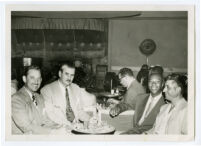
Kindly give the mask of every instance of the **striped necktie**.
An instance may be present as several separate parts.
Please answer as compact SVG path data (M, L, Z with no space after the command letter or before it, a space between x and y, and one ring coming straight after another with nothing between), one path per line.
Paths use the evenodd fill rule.
M70 105L69 94L68 95L68 90L66 87L66 116L68 121L73 122L74 118L75 118L74 114Z

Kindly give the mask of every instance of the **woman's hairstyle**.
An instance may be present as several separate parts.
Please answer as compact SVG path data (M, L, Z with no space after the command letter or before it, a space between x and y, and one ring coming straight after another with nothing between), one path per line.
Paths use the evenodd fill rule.
M177 84L181 89L181 93L186 100L187 100L187 93L188 85L187 76L186 75L182 75L174 73L172 74L171 74L166 77L166 82L168 80L172 80L176 82Z

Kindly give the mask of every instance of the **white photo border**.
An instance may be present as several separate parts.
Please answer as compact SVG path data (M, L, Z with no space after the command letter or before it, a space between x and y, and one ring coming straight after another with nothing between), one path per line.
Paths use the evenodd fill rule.
M189 85L188 94L191 98L188 102L189 107L188 114L189 127L188 128L190 132L187 136L183 136L179 135L177 136L173 135L159 136L152 136L147 135L147 136L142 135L134 136L136 135L126 136L119 135L107 136L97 136L93 135L87 136L41 136L35 135L21 136L23 135L18 136L14 136L8 131L11 131L10 122L11 124L10 111L11 111L9 107L11 107L10 102L10 88L10 81L11 69L10 71L11 63L11 35L10 37L11 31L11 11L23 11L30 10L39 11L44 10L49 11L54 9L59 11L64 10L83 10L83 5L58 5L60 6L54 5L40 5L36 6L30 5L7 5L6 8L6 40L5 54L6 62L5 66L6 68L6 90L5 103L6 101L5 108L5 115L6 125L5 129L6 133L6 141L19 141L26 140L31 141L35 140L44 141L49 141L50 139L54 141L68 141L67 138L73 141L89 141L145 141L143 142L152 141L188 141L194 140L195 126L195 119L194 115L195 113L195 104L194 106L195 98L195 60L196 56L195 55L195 24L195 6L191 5L171 5L167 6L161 5L153 6L155 5L124 5L118 6L120 5L85 5L84 9L88 11L96 9L97 10L111 10L122 11L126 10L139 11L150 11L154 9L154 11L160 10L177 11L188 11L188 65Z

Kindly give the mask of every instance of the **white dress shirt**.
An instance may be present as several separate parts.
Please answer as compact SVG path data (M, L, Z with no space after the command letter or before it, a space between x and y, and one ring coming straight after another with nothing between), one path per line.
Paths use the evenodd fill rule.
M160 93L160 94L154 97L151 96L151 93L145 107L145 109L140 120L139 120L138 124L141 125L145 119L149 114L153 108L154 108L156 104L162 96L162 93Z

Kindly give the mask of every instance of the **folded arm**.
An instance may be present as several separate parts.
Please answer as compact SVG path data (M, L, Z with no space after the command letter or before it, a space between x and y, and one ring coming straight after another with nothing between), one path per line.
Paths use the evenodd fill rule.
M29 115L26 109L27 108L25 103L20 99L14 98L12 98L12 118L17 127L24 133L29 133L42 134L46 134L50 133L51 129L41 126L43 125L38 125L34 123L29 119Z

